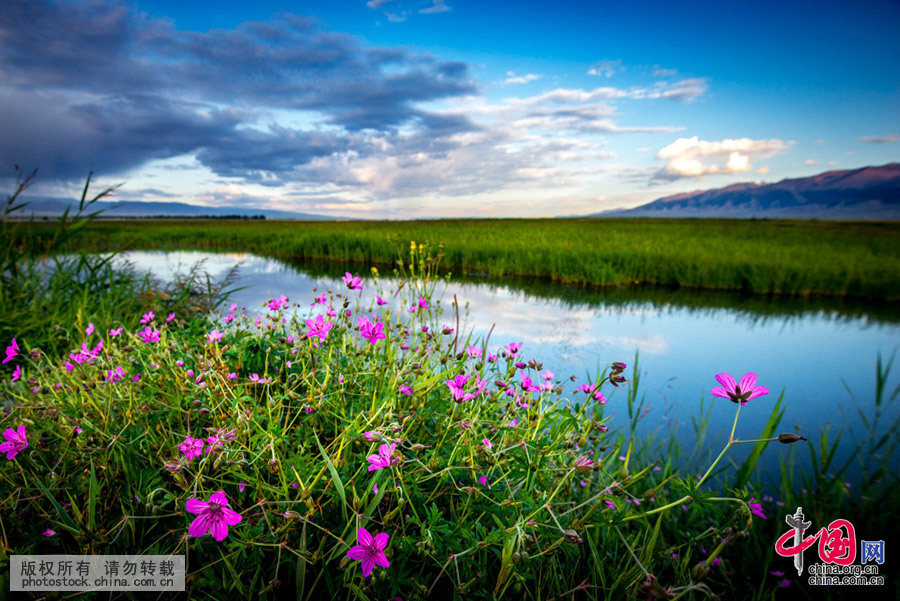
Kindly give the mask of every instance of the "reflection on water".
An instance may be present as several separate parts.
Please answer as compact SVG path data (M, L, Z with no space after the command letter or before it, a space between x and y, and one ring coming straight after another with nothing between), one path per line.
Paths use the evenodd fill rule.
M490 347L497 348L511 342L523 342L524 359L536 358L561 379L576 375L572 390L615 360L632 366L636 353L640 352L641 381L638 394L645 397L650 409L638 432L674 435L685 448L693 448L692 418L698 414L701 397L709 404L715 374L728 371L736 377L753 370L773 393L752 401L742 412L736 435L746 440L758 437L780 393L784 391L784 416L779 431L793 431L795 424L809 437L828 427L833 433L848 426L853 434L862 435L861 421L847 391L852 391L866 415L871 414L877 353L887 357L900 346L900 309L897 305L824 298L792 299L681 289L587 289L531 280L467 279L438 286L437 298L443 324L456 327L457 316L452 305L454 294L460 301L460 331L482 339L492 329ZM301 307L313 300L313 287L342 289L340 278L347 269L363 277L365 285L358 301L367 306L377 291L368 272L338 264L320 263L288 264L269 258L190 252L137 252L127 255L139 270L148 269L163 280L202 259L212 277L221 276L241 260L239 289L231 300L259 312L266 299L283 293ZM736 405L718 398L713 403L707 440L718 450L730 431ZM614 423L625 424L627 388L607 390ZM770 462L788 449L779 444L765 453ZM750 445L739 445L732 456L738 461L750 451ZM395 282L385 277L378 282L388 294Z

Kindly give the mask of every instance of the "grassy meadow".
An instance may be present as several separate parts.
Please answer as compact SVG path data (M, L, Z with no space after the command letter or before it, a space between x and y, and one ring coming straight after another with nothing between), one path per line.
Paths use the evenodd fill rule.
M739 416L763 410L754 398L744 406L721 398L697 413L695 450L678 448L672 440L634 437L644 407L638 366L612 362L588 380L551 373L517 340L476 339L454 329L456 307L431 300L443 259L471 271L497 257L544 269L541 249L559 248L553 268L577 268L578 246L545 235L528 244L528 231L596 232L593 248L615 254L616 244L604 245L606 222L475 222L395 224L96 223L84 198L77 215L56 224L52 236L29 224L4 221L3 360L0 372L0 580L6 580L13 554L185 554L187 562L186 590L176 598L229 600L240 599L785 599L854 596L853 587L814 588L795 578L790 560L775 555L774 542L787 529L782 517L799 505L818 527L840 517L851 519L859 533L899 541L894 510L900 502L900 481L891 466L900 445L900 428L889 419L900 392L889 385L892 360L878 363L875 400L859 410L868 416L866 440L850 442L832 431L808 441L779 430L783 399L772 402L763 432L744 432ZM275 296L248 310L225 301L227 284L188 273L173 289L111 266L110 255L89 255L85 249L129 247L138 245L242 249L284 257L343 248L342 259L396 264L394 288L379 293L399 300L399 308L360 301L360 281L349 275L339 288L310 290L307 299ZM719 454L700 451L710 411L734 414L734 425ZM859 224L856 251L896 257L885 249L892 227ZM698 254L721 222L697 222L678 230L668 223L649 224L682 241L690 231ZM755 467L772 445L786 451L780 478L764 485ZM809 253L828 229L825 225L762 223L745 227L798 229ZM509 247L478 255L489 236L510 238ZM802 474L794 469L796 453L810 454L814 468ZM737 445L752 445L752 453L739 464L730 452ZM837 466L834 451L852 445L851 461ZM626 399L606 402L613 387L627 387ZM897 576L896 563L883 566L889 588ZM292 312L313 305L316 318L302 319ZM443 249L420 242L430 234L444 240ZM611 413L628 416L625 424L611 425ZM790 382L763 382L776 391ZM636 233L644 223L621 222ZM745 254L754 246L735 238ZM110 598L105 592L73 598ZM128 592L116 598L150 598Z
M253 253L282 259L351 262L363 267L394 265L400 248L412 240L440 249L442 269L457 274L485 274L493 276L524 276L580 285L619 286L638 284L733 290L764 294L849 296L870 299L900 299L900 224L892 222L842 222L763 220L545 219L539 220L453 220L398 222L295 222L206 220L188 221L94 221L87 236L79 238L78 247L96 250L145 249L211 249ZM38 223L29 228L39 241L51 233L52 227Z

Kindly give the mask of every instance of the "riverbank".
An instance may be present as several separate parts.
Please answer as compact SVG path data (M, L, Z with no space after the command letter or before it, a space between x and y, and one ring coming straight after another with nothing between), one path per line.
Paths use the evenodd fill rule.
M255 253L281 259L352 262L365 268L394 266L402 246L413 240L441 248L443 269L453 273L527 277L586 286L628 286L638 284L741 291L758 294L843 296L877 300L900 299L900 223L829 222L786 220L667 220L562 219L512 220L452 220L397 222L171 221L139 221L93 222L77 247L92 250L131 249L210 249ZM36 223L26 227L40 236L49 235L53 225Z

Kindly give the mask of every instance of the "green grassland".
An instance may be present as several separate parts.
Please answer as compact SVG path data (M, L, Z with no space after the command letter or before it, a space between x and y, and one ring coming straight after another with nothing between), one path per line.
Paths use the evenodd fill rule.
M239 221L94 221L79 247L98 250L121 249L209 249L250 252L287 260L323 260L358 263L363 269L373 265L394 265L400 249L412 240L442 247L441 266L455 274L485 274L493 276L526 276L576 285L613 286L640 284L747 291L762 294L847 296L874 299L900 299L900 224L889 222L831 222L788 220L662 220L566 219L534 220L482 220L315 222ZM37 235L50 227L40 223L31 226Z

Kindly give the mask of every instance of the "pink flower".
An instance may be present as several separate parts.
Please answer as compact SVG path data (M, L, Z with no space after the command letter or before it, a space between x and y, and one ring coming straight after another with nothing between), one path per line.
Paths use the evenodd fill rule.
M374 344L378 340L387 338L383 330L383 323L379 322L373 323L369 322L368 318L364 317L358 319L358 329L361 335L368 340L370 344Z
M377 483L375 484L374 484L372 489L374 494L378 494L379 490Z
M120 365L114 370L107 370L107 376L106 381L115 383L119 381L126 376L123 369Z
M306 335L308 339L317 336L322 340L325 340L329 332L334 326L332 323L326 322L323 315L319 314L315 319L310 319L306 320L306 324L309 329Z
M187 437L184 443L177 448L183 452L189 463L193 458L201 456L203 452L204 441L200 438L196 439L192 439L191 437Z
M748 372L741 377L740 382L736 384L734 379L729 373L720 373L715 376L716 380L723 386L711 388L711 394L717 397L726 398L736 403L745 404L750 400L770 393L769 389L762 386L756 386L757 376L754 372Z
M427 301L424 297L420 296L418 298L418 307L422 309L428 309L430 308Z
M399 386L399 393L403 394L407 396L411 396L414 392L412 388L405 384L403 384Z
M220 332L216 329L206 335L206 337L209 343L216 343L220 341L224 336L224 334Z
M247 484L246 482L242 481L240 481L238 485L239 492L242 492L246 486Z
M517 354L521 347L523 343L511 343L505 347L503 347L509 351L510 356Z
M389 468L396 460L392 457L396 446L395 444L382 444L379 448L379 453L371 455L366 460L373 464L367 467L369 472L384 468Z
M476 395L464 392L464 386L470 376L461 374L455 376L453 380L448 380L444 383L450 388L453 399L457 402L463 402L475 398Z
M361 279L358 277L354 277L350 272L346 272L344 277L342 279L345 284L352 290L362 290L363 287L361 283Z
M90 336L94 331L94 324L91 322L89 322L88 326L85 330L85 332L86 336Z
M20 378L21 374L21 367L17 365L14 370L13 374L10 380L10 382L14 382Z
M749 503L748 501L748 506L752 514L757 516L763 519L766 519L766 515L763 513L763 509L761 503L754 503L754 498L751 498Z
M532 382L531 378L521 373L522 378L521 385L523 390L533 392L539 392L540 388Z
M368 577L371 573L375 565L377 565L383 568L388 568L390 565L384 551L388 544L389 536L387 533L377 533L374 538L365 528L359 528L357 532L357 542L359 543L347 551L347 557L353 560L358 560L362 562L361 567L363 577Z
M170 322L174 320L175 318L175 314L174 312L170 314L169 314L166 320L168 322Z
M235 311L237 310L237 306L236 303L232 303L230 307L229 306L229 311Z
M146 326L144 331L137 333L142 339L145 344L149 344L151 342L157 342L160 340L160 336L161 332L158 330L153 330L150 326Z
M482 440L482 441L484 445L487 449L492 449L492 444L490 440L486 438Z
M233 380L237 378L237 374L234 372L230 372L227 376L227 377L229 380Z
M387 301L383 300L380 296L376 296L376 303L379 305L386 305L387 303Z
M186 503L186 510L199 516L193 520L188 532L193 537L201 537L209 532L216 541L223 541L228 536L228 526L234 526L242 521L242 515L227 507L228 501L224 492L219 491L212 494L207 502L191 498Z
M14 337L11 344L5 350L6 356L2 363L3 364L8 362L15 358L18 354L19 348Z
M153 311L152 310L147 313L143 315L140 321L141 324L146 324L152 321L155 317L155 315Z
M475 345L465 348L466 355L467 354L472 358L478 358L482 357L482 350Z
M109 332L110 337L116 337L120 335L122 333L123 329L124 328L120 327L116 329L110 329Z
M276 311L282 308L287 306L287 298L282 294L280 299L270 299L267 305L270 311Z
M486 476L482 476L476 479L480 482L483 486L490 488L490 486L487 481L487 477Z
M48 529L43 532L42 534L46 537L51 537L55 535L57 533L53 530L48 528Z
M3 434L6 442L0 443L0 453L7 453L6 459L11 460L21 451L28 447L28 444L24 425L20 425L15 432L11 429L6 429Z

